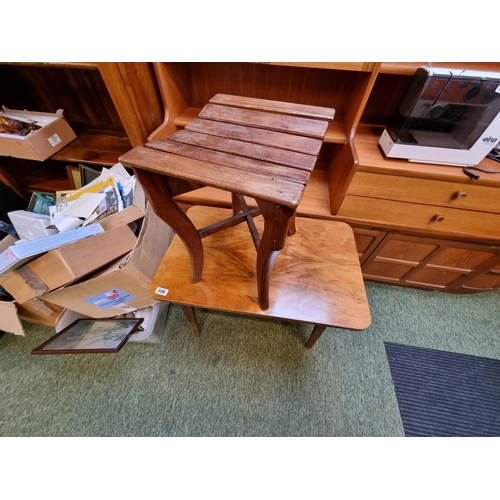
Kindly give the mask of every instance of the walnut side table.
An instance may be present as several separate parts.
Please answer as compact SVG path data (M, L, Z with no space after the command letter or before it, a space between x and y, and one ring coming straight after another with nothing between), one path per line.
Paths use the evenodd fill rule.
M213 235L204 241L207 258L202 280L194 284L189 281L188 274L191 261L179 236L175 237L150 285L150 291L154 298L180 305L195 336L199 336L200 332L195 313L195 307L309 323L315 325L306 346L311 348L327 327L334 327L352 330L364 330L371 324L371 317L352 228L345 223L319 219L297 218L297 232L287 243L276 262L271 285L272 297L269 309L262 311L257 300L257 289L255 281L255 252L252 247L249 233L244 226L238 225ZM195 224L209 224L232 213L229 209L196 206L189 209L188 213ZM257 229L261 230L264 222L261 216L255 219Z

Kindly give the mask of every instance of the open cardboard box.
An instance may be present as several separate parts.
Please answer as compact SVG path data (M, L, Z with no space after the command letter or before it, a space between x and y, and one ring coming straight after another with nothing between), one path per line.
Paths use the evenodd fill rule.
M148 307L157 303L150 293L149 286L174 236L174 231L156 215L148 205L137 243L131 252L85 280L42 295L40 298L48 302L93 318L106 318Z
M23 320L29 322L43 325L55 328L56 332L60 331L77 319L85 316L79 313L74 312L53 304L48 303L38 298L20 305L14 301L0 301L0 330L17 335L24 336Z
M70 324L66 321L74 321L75 313L53 304L49 304L40 299L36 298L21 305L14 300L4 300L0 301L0 331L11 333L18 335L24 336L24 331L22 321L23 320L54 327L61 322L61 324ZM8 235L0 241L0 251L2 251L17 241L16 237Z
M86 316L95 317L112 317L123 313L123 309L112 308L108 310L98 306L91 306L83 300L79 313L67 307L66 303L80 303L72 296L82 288L87 289L89 296L96 295L103 288L105 292L117 284L130 291L135 298L132 302L135 310L157 303L149 294L149 284L173 238L174 234L170 227L155 215L150 208L146 209L146 199L143 189L137 181L135 189L133 205L100 221L105 233L91 237L92 241L85 242L87 256L95 253L96 247L86 245L98 244L98 248L104 248L109 239L119 238L124 248L114 255L123 255L109 266L104 268L96 275L92 275L92 282L88 288L84 282L60 289L55 296L51 291L60 286L66 285L86 276L91 266L94 265L92 272L103 262L91 263L92 257L80 262L81 252L85 250L78 244L78 251L63 247L48 253L24 266L29 273L35 274L35 279L28 284L25 279L19 280L19 275L5 276L11 284L4 287L10 286L9 293L18 297L19 300L0 302L0 330L20 335L24 335L21 319L27 321L54 327L60 331L63 319ZM130 238L131 231L126 225L146 216L139 237ZM14 236L8 235L0 241L0 254L17 240ZM36 275L47 287L47 291L43 291L36 279ZM124 233L126 241L118 237ZM63 305L51 301L52 297ZM100 236L100 240L93 240L96 236ZM109 248L104 252L109 256ZM57 268L58 272L51 272Z
M105 232L76 242L70 243L48 252L0 278L0 285L21 304L80 279L109 264L132 250L137 242L137 238L127 225L143 217L146 212L146 201L144 192L140 184L136 183L134 195L134 205L101 220L100 224ZM18 239L11 236L1 241L0 254Z
M80 279L92 273L127 253L134 248L137 241L136 237L127 224L108 231L71 243L50 251L32 261L0 278L0 285L21 304L38 297L49 291L56 289Z
M22 118L35 121L41 128L25 136L4 133L0 133L0 155L26 159L43 161L57 152L76 138L76 135L66 120L63 116L63 111L59 110L55 113L27 112L28 111L10 110L4 108L4 112L10 116Z

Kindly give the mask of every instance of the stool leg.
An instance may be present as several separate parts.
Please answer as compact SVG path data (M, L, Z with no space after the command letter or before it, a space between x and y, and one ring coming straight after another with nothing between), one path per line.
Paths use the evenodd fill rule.
M165 175L143 170L134 169L135 174L145 191L148 199L155 213L175 231L185 246L189 255L190 261L190 281L194 283L201 279L204 260L204 254L202 242L197 230L189 218L173 199L170 191L168 177Z
M288 235L291 236L295 234L296 232L296 227L295 223L296 219L296 214L295 211L290 219L288 229Z
M237 215L243 211L243 207L240 201L238 194L232 192L231 195L232 205L233 215Z
M261 200L257 200L258 205L262 212L264 219L264 229L257 254L257 283L260 308L264 310L269 309L269 289L270 279L275 261L280 252L283 248L285 243L290 219L294 213L293 209L277 205L271 202Z

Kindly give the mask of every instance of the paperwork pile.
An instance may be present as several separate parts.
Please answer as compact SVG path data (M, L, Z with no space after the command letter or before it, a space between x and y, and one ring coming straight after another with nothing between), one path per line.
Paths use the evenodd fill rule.
M97 178L77 190L56 194L54 204L48 207L49 215L31 212L14 214L11 220L21 239L9 234L0 242L0 253L7 251L18 259L12 266L0 271L0 286L12 296L12 301L0 302L0 329L23 335L20 319L59 328L76 315L94 318L110 318L125 313L133 314L137 311L154 306L157 302L149 292L150 283L174 236L172 229L159 218L146 203L143 189L120 163L109 169L105 168ZM55 234L39 237L34 236L55 230ZM27 248L41 253L27 255ZM76 240L75 235L93 235Z

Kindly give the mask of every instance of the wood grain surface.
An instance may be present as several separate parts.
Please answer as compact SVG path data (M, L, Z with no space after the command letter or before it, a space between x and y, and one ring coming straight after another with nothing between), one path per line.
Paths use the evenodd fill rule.
M215 104L228 105L236 107L246 108L299 116L309 118L331 121L334 120L335 110L330 108L292 103L273 100L218 94L208 101Z
M318 155L322 144L321 140L307 137L295 136L285 133L246 127L238 125L200 119L196 119L185 127L185 130L203 133L208 135L245 141L266 146L269 146L285 150L298 152L316 156Z
M234 108L236 107L215 105L208 103L203 109L199 116L201 118L266 129L291 133L314 138L323 138L328 127L328 121L317 120L274 113L268 113L252 109Z
M355 330L364 330L372 323L352 229L345 223L315 219L296 218L297 233L288 239L275 264L270 285L270 307L266 310L261 309L257 300L257 290L255 262L256 254L249 232L244 225L238 225L204 239L205 263L201 280L194 284L189 281L190 264L188 255L179 237L175 237L152 282L150 290L155 299L191 306L305 322L315 324ZM198 226L205 226L231 215L231 211L226 209L203 207L193 207L188 212L190 219ZM263 221L261 216L254 219L258 229L262 233ZM154 292L159 287L169 290L166 296Z
M162 152L149 148L137 147L120 157L120 162L125 166L136 170L143 169L172 177L194 182L249 196L263 199L294 208L298 205L304 190L304 185L273 177L253 172L243 172L239 169L226 167Z

